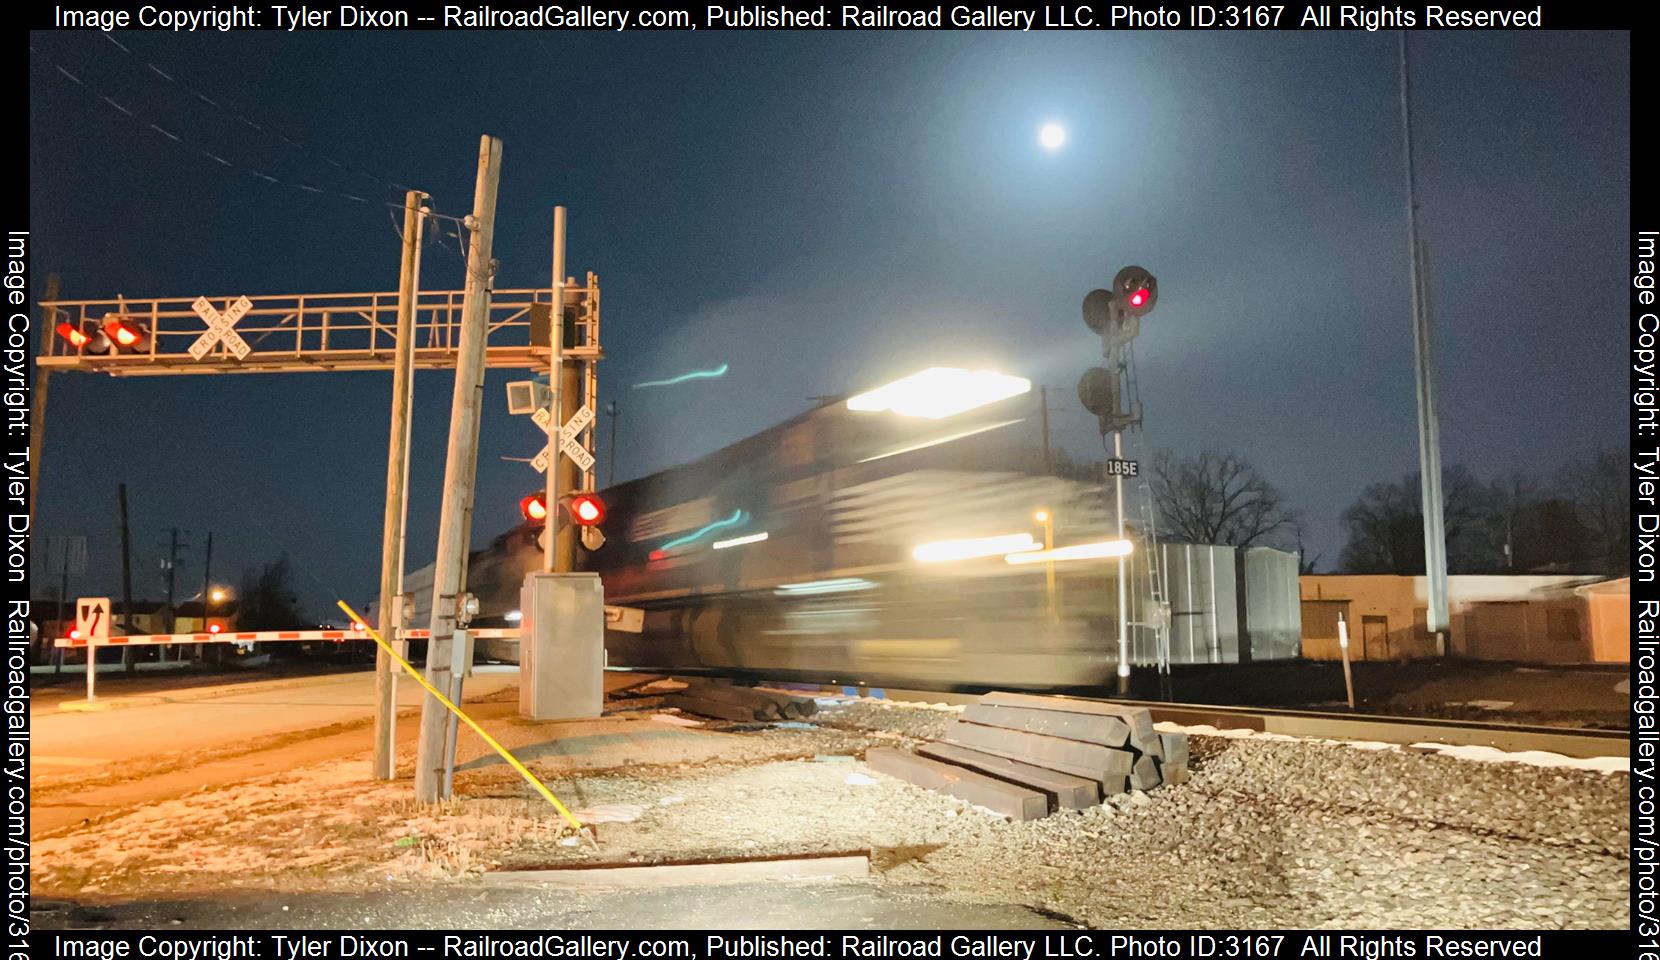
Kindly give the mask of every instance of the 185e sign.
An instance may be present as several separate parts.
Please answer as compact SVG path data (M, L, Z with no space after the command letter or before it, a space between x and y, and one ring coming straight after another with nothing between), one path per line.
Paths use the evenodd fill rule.
M1105 476L1139 477L1139 462L1134 460L1118 459L1108 459L1105 464Z

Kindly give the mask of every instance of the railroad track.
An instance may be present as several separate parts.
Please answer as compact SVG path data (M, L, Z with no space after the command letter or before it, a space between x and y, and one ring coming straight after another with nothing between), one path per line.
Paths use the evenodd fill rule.
M1485 746L1508 752L1541 751L1577 758L1630 756L1630 740L1628 732L1471 721L1272 708L1170 703L1101 697L1080 697L1147 708L1156 722L1172 722L1186 726L1207 725L1222 729L1246 730L1309 738L1383 742L1396 744L1435 743L1459 746ZM977 701L979 694L884 687L885 699L965 704ZM826 687L825 691L840 691L841 687Z

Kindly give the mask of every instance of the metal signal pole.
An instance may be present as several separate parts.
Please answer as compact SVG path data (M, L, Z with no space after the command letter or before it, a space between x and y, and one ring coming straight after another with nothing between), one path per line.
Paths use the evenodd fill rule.
M403 625L401 616L408 492L409 454L412 416L415 303L419 287L420 248L424 222L423 202L427 194L413 190L406 192L400 272L385 502L383 514L383 535L378 628L389 643ZM395 775L396 674L387 652L377 645L376 668L376 706L372 776L387 781Z
M561 518L559 501L562 485L562 465L565 459L559 448L562 428L566 418L564 411L566 386L563 375L565 269L566 265L566 208L557 205L554 210L554 228L552 258L552 306L550 326L549 382L550 390L549 413L551 417L548 436L551 455L545 478L545 503L547 512L544 533L546 539L543 563L543 572L569 571L569 564L560 567L558 559Z
M443 691L452 690L452 647L465 588L463 578L468 546L465 536L475 490L474 470L481 412L492 265L492 246L502 147L501 140L487 135L481 138L468 255L460 340L453 396L431 609L430 632L425 673L432 686ZM423 700L415 777L416 801L429 803L439 800L444 781L447 712L430 694Z
M1120 554L1117 559L1118 656L1117 675L1117 691L1120 696L1128 696L1131 672L1128 633L1128 582L1127 556ZM1121 469L1115 469L1114 476L1117 539L1121 541L1125 538L1123 479ZM1113 455L1115 460L1122 461L1122 425L1113 432ZM1122 347L1115 350L1115 376L1122 378L1123 370Z
M1423 253L1418 231L1414 160L1412 144L1406 31L1401 31L1399 41L1400 91L1408 214L1408 236L1418 421L1422 511L1424 526L1424 545L1428 586L1427 630L1436 635L1438 656L1446 655L1445 632L1448 628L1446 552L1438 423L1435 399L1432 339L1424 302Z

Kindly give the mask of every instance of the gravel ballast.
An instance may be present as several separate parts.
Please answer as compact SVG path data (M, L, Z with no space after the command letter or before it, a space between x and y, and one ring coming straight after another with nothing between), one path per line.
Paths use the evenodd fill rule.
M227 788L183 798L37 844L37 895L148 901L178 891L239 885L286 891L436 884L475 885L484 870L869 851L875 886L967 904L1017 904L1091 927L1613 928L1629 924L1629 774L1466 760L1399 749L1364 749L1337 743L1193 735L1190 782L1114 797L1102 806L1018 824L872 771L859 759L873 746L910 748L941 733L957 712L925 705L828 701L810 723L673 726L654 721L650 702L630 703L627 712L567 727L555 742L540 728L503 723L503 735L572 807L619 814L598 826L599 849L564 835L558 816L503 764L474 750L456 775L457 801L435 809L407 803L407 784L367 784L357 763L321 765Z

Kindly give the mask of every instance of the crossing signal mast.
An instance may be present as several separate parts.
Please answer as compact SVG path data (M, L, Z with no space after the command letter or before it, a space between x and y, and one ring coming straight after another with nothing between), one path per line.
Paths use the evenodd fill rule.
M1078 396L1084 408L1097 417L1103 438L1111 433L1113 458L1107 465L1114 482L1118 539L1125 538L1123 477L1139 475L1139 465L1123 458L1122 431L1141 425L1140 403L1130 403L1128 351L1131 342L1139 335L1141 319L1156 307L1158 296L1158 281L1146 268L1129 265L1117 272L1110 289L1095 289L1085 296L1082 306L1083 320L1088 328L1100 336L1106 365L1087 369L1078 383ZM1118 557L1118 692L1127 695L1130 675L1128 631L1127 557Z

